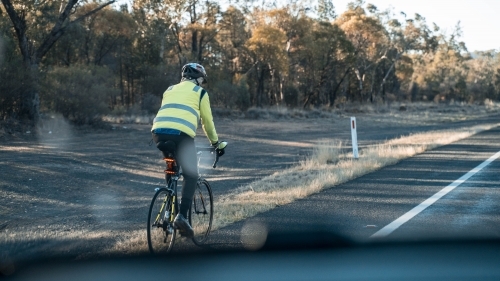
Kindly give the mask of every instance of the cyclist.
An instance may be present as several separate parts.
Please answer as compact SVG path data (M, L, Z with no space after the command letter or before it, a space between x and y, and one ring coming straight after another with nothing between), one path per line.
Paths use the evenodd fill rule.
M164 92L162 100L161 106L153 122L152 131L152 136L155 143L162 141L173 141L176 145L176 157L183 171L184 182L179 213L174 220L174 225L179 231L182 236L191 237L195 234L187 219L188 212L192 202L198 178L197 159L196 149L194 139L200 118L205 135L208 137L212 146L216 147L220 157L224 154L224 148L218 146L220 144L213 121L209 98L207 91L200 86L207 82L207 75L203 66L196 63L189 63L183 66L181 73L181 80L178 84L171 86Z

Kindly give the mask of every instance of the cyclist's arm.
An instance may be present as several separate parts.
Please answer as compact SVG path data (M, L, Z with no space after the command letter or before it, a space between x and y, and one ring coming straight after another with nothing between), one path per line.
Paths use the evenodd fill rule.
M213 120L213 119L208 93L203 96L203 97L200 104L200 112L202 127L207 137L211 143L212 144L217 143L218 139L218 138Z

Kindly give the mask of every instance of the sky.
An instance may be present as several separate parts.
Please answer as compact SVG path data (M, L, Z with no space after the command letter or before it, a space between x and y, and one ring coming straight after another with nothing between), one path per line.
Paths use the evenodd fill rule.
M450 34L459 20L463 33L462 37L459 41L464 41L469 51L481 51L495 49L500 51L500 0L409 0L366 0L366 3L374 4L380 11L392 7L397 15L402 10L409 18L417 13L426 18L428 25L432 27L432 22L436 23L440 28ZM337 14L340 14L346 10L347 4L352 0L332 0Z
M440 28L450 35L459 20L462 28L463 34L460 41L464 41L469 51L482 51L494 49L500 52L500 0L365 0L366 3L374 4L380 10L384 10L392 7L397 15L402 11L412 18L416 12L425 17L430 27L434 21ZM332 0L337 14L340 14L346 10L347 4L353 0ZM118 2L124 3L131 0L118 0Z

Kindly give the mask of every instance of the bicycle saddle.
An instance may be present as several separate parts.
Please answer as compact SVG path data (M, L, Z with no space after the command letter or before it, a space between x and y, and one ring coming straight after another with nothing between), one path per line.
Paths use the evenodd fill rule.
M159 141L156 145L158 149L162 151L167 153L171 153L173 154L176 150L176 144L172 141Z

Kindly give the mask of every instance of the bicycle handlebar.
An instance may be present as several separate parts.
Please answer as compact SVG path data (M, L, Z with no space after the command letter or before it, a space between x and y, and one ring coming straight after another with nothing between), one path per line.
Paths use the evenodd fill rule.
M211 153L215 153L215 160L212 166L214 168L216 168L216 166L219 160L219 153L216 151L219 150L215 147L197 147L197 151L207 151ZM227 146L227 143L226 144Z

